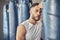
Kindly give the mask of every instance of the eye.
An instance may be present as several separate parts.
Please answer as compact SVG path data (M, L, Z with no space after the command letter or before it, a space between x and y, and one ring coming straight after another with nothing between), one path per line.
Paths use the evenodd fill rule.
M38 12L40 10L36 9L35 12Z
M38 10L35 11L38 12Z
M40 8L40 13L42 13L42 8Z

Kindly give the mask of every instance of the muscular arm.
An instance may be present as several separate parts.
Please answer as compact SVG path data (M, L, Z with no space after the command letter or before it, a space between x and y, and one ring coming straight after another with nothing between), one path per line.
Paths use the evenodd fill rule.
M16 40L25 40L25 36L26 32L24 25L19 25L17 29L16 38Z

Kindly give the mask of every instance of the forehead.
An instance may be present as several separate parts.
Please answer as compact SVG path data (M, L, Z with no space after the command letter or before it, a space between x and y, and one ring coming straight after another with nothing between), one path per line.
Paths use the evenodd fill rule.
M39 6L35 6L34 9L36 10L40 10L40 7Z

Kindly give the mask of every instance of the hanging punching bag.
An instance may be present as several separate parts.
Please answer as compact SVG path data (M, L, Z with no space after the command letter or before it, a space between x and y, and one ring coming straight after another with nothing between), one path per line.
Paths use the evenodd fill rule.
M43 1L43 12L42 12L42 16L43 16L43 28L44 30L43 31L44 32L44 35L43 34L44 37L43 40L47 40L47 34L49 34L47 32L48 31L47 29L49 28L47 28L47 25L48 24L46 19L47 19L47 13L46 13L46 9L48 8L46 6L47 6L47 3L46 3L47 1L45 0ZM47 30L47 31L46 30Z
M46 11L43 11L43 19L45 31L45 40L60 40L60 0L46 0L46 6L44 7Z
M17 11L15 3L15 0L10 0L9 3L9 40L16 40L16 29L18 24L17 15Z
M29 18L29 4L31 2L32 4L32 1L30 0L18 0L19 5L18 8L18 22L19 24ZM29 2L29 1L30 1L30 2Z
M8 8L8 4L6 4L5 6L4 4L3 11L3 40L9 40L9 35L8 37L9 33L8 30L9 32L9 13L7 12Z

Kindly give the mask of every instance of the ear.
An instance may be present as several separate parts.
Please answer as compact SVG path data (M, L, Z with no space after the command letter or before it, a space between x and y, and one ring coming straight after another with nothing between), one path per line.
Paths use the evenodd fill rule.
M31 9L30 7L29 13L31 14Z
M30 8L30 12L29 10L30 14L33 12L34 7Z

